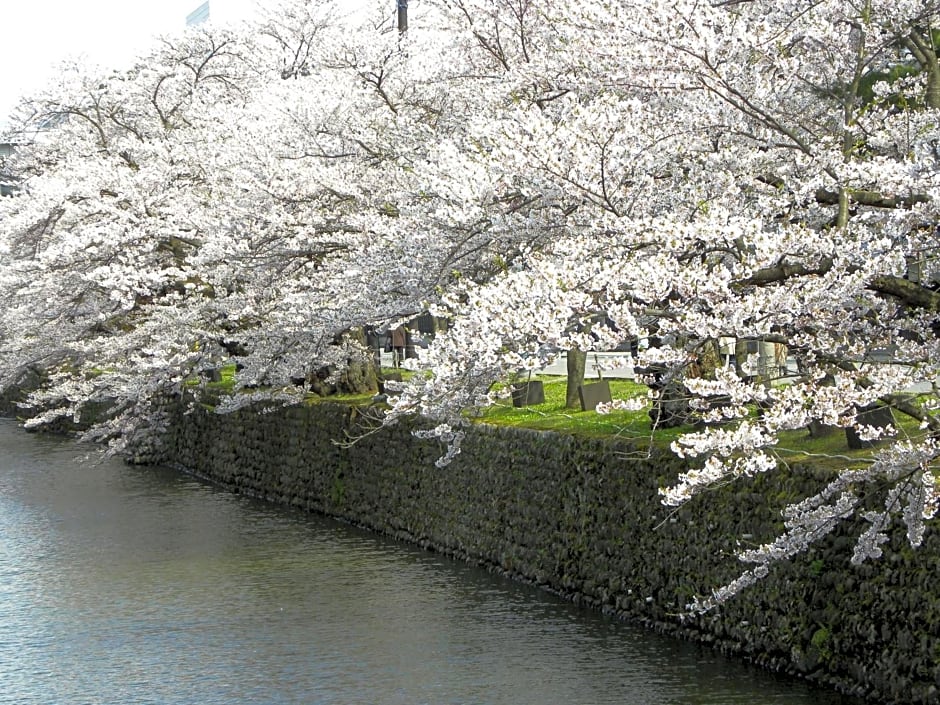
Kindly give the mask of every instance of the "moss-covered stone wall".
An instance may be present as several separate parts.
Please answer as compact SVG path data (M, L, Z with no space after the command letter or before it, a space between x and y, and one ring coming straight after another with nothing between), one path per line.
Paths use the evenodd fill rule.
M370 429L361 410L326 404L316 406L244 411L223 416L201 411L177 417L167 438L165 460L227 488L305 510L325 513L530 581L582 603L639 620L656 629L704 641L770 668L798 673L882 703L937 703L940 683L940 536L930 531L922 549L910 551L899 534L885 560L860 567L850 567L851 527L791 564L777 567L767 579L715 613L691 620L679 617L692 594L722 585L741 569L734 556L740 542L757 544L773 537L780 528L779 508L824 482L823 472L797 468L785 474L746 481L709 494L676 512L661 506L656 489L675 480L682 463L670 455L651 458L624 441L577 438L561 434L479 426L471 428L456 461L444 470L434 467L441 448L416 439L407 425L377 431L346 447L336 442Z

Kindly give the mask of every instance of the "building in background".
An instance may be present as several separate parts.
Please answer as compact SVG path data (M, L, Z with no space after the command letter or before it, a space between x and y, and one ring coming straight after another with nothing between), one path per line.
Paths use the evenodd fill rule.
M252 18L257 12L259 5L264 3L254 0L205 0L189 13L185 19L185 26L190 27L208 23L215 24L222 24L235 23Z
M5 159L13 153L15 145L7 142L0 142L0 197L5 196L11 196L16 189L13 178L7 171L5 167Z
M192 26L204 23L208 21L210 16L210 11L209 0L206 1L186 16L186 26Z

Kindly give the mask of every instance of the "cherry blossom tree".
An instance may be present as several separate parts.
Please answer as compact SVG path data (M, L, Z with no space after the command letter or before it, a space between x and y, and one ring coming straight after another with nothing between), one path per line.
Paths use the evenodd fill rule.
M385 419L418 412L438 423L425 435L447 441L442 466L457 453L467 413L496 401L496 386L567 351L573 355L632 341L650 341L637 363L648 374L659 420L665 396L681 394L702 426L686 428L672 447L690 466L662 498L678 506L711 485L758 473L786 471L780 434L818 424L850 428L882 445L815 495L786 509L786 531L778 540L740 556L755 566L696 607L716 605L854 515L867 520L853 560L878 556L891 522L899 516L915 546L936 511L938 329L937 210L940 77L936 3L930 0L628 1L433 0L399 33L391 8L362 18L345 16L339 4L289 0L260 22L231 30L204 29L163 41L128 72L77 69L24 105L14 169L22 190L0 203L0 384L11 384L25 369L42 369L47 381L29 400L42 411L31 424L81 414L90 402L107 402L113 415L91 433L128 448L160 434L159 402L223 363L238 363L237 392L217 407L222 412L259 399L297 401L305 392L290 383L330 367L340 375L368 354L354 334L364 325L396 325L427 309L451 320ZM800 367L782 385L760 373L754 360L739 360L743 374L707 363L720 337L786 345ZM920 429L873 428L865 416L875 406L913 418Z
M262 396L297 400L304 394L290 382L329 367L344 375L366 352L350 331L363 325L395 323L424 311L454 277L482 277L495 268L494 257L522 235L488 225L493 189L487 172L465 152L476 151L462 118L485 101L442 36L429 31L422 40L401 37L389 22L367 17L353 32L335 6L291 1L260 24L237 30L200 30L163 43L129 72L108 74L78 68L23 107L21 137L41 125L49 127L17 156L24 192L4 205L2 240L10 256L3 272L5 367L9 384L24 370L38 366L49 378L29 402L42 411L29 422L38 425L62 416L78 416L89 402L107 402L115 417L92 432L119 442L154 435L160 421L152 406L196 376L231 360L238 363L237 387L264 390L232 396L219 407L227 410Z
M201 313L219 298L220 280L194 268L191 257L212 232L213 192L197 142L207 143L213 128L212 110L242 101L242 86L254 72L239 41L225 32L194 32L180 40L166 40L143 62L123 74L75 66L63 73L60 82L21 106L20 141L14 164L20 179L22 193L2 204L4 263L3 370L8 382L30 365L48 373L50 382L31 399L43 412L33 421L39 424L61 415L78 416L86 403L108 400L114 417L100 428L105 436L131 437L135 427L152 427L151 399L205 363L218 336Z
M755 565L740 580L695 604L704 610L768 573L770 563L798 553L852 515L870 522L860 536L853 561L878 556L892 518L900 516L915 547L937 509L935 381L938 372L936 268L937 204L937 4L863 2L591 3L560 7L534 1L525 3L447 2L463 18L482 65L502 63L513 51L524 60L505 77L510 105L478 128L502 183L538 197L556 233L549 245L523 253L508 271L483 285L457 289L444 301L455 323L425 361L430 372L402 396L392 416L416 410L441 422L431 434L449 442L444 464L459 450L463 410L493 403L493 384L520 367L539 367L559 349L594 349L633 337L655 341L639 360L641 368L658 371L657 387L682 386L708 428L683 433L673 448L691 467L662 497L668 505L682 504L705 487L781 468L780 434L816 423L855 428L863 437L884 442L862 469L848 467L816 495L785 510L786 531L778 540L740 556ZM720 337L786 343L801 369L781 386L718 369L705 378L688 375ZM863 413L877 404L918 420L917 433L870 427ZM572 322L587 321L602 310L615 325L586 337ZM910 393L917 383L929 389L924 397Z

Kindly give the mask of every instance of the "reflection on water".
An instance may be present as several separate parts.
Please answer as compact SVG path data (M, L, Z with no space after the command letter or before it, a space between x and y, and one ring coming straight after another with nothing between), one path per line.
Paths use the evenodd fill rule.
M692 705L849 703L836 695L734 663L689 644L662 638L476 569L327 520L278 509L220 491L168 470L132 468L113 461L77 463L82 452L69 442L25 434L7 421L0 426L0 704L197 703L201 705L257 703L391 704L443 703Z

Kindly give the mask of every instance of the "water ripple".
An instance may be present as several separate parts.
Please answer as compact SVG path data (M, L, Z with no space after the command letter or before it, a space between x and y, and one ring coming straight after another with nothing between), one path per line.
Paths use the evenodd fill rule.
M131 468L112 461L75 463L81 451L65 441L25 435L8 423L0 423L0 444L6 460L0 472L0 698L2 705L190 704L313 703L328 705L500 704L763 705L835 705L849 700L736 664L691 645L665 639L575 607L542 592L337 523L277 509L222 492L167 470Z

